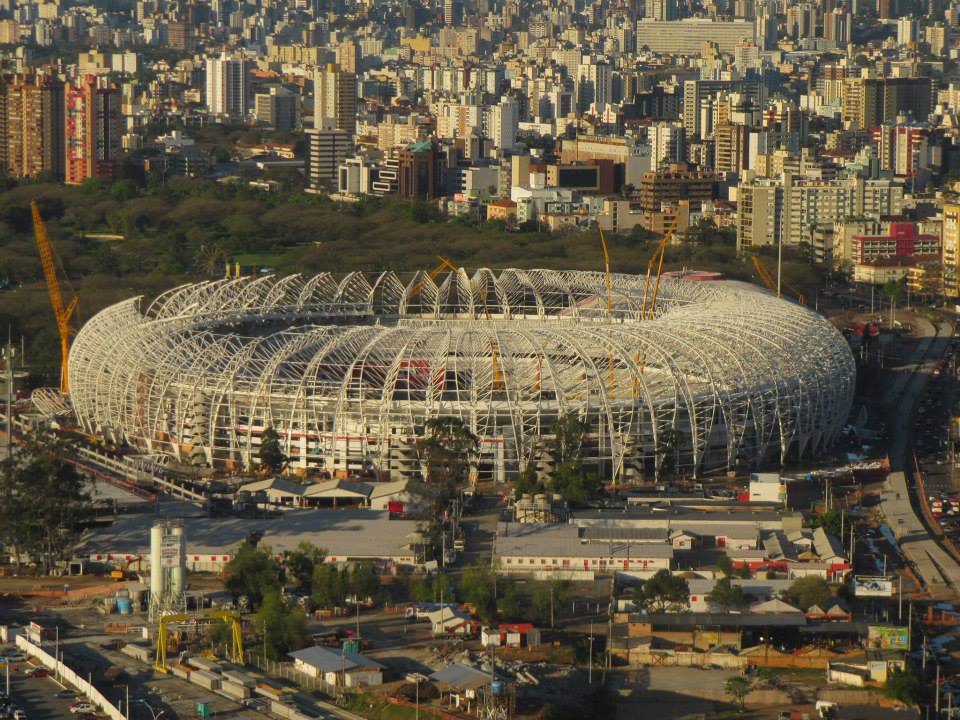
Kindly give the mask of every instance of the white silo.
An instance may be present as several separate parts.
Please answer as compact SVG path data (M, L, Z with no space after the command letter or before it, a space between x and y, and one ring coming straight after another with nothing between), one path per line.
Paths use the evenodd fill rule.
M176 548L176 556L170 564L170 593L173 598L180 598L183 594L186 588L185 577L186 577L185 540L184 527L179 524L175 524L170 529L171 540L175 539L175 543L168 541L170 545Z
M162 550L165 526L163 522L156 522L151 529L150 562L150 589L151 593L150 602L151 608L160 603L163 596L165 586Z

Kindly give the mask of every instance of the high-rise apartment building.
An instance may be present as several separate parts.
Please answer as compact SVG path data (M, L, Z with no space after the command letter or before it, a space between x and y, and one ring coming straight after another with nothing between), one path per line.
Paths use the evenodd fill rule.
M745 125L730 123L722 123L714 127L715 158L714 167L717 173L738 173L747 166L749 131Z
M121 152L121 139L122 123L120 91L103 77L86 76L77 86L68 86L65 93L65 136L66 146L65 178L67 183L80 183L89 178L99 178L110 179L116 176Z
M677 0L647 0L646 5L646 17L653 20L660 21L671 21L679 19L679 12Z
M18 75L4 80L0 86L0 165L6 174L16 177L33 177L45 172L58 180L64 180L65 140L64 88L63 82L53 75L32 74Z
M680 122L669 123L665 122L658 122L651 125L647 132L651 148L651 164L654 169L658 169L663 166L686 161L686 139L683 126Z
M947 297L954 298L960 297L960 204L945 204L943 210L942 237L942 265L944 293Z
M352 135L356 133L357 91L356 74L345 71L333 64L328 64L326 68L317 72L314 79L314 127L318 129L335 129L344 131Z
M211 115L220 118L241 119L245 117L249 92L247 74L247 63L243 58L231 57L224 53L218 58L206 58L206 104Z

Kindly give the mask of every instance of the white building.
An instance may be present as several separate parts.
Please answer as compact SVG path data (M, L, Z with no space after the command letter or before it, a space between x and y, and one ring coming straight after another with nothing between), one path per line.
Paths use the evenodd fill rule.
M648 131L648 136L651 149L651 169L658 169L663 166L685 161L686 138L684 128L681 122L658 122L651 125Z
M373 660L361 655L319 646L315 646L288 653L294 660L294 668L311 677L321 678L329 685L354 688L383 685L382 673L384 666Z
M248 95L247 69L246 62L241 58L229 56L225 52L218 58L206 58L206 104L209 112L216 117L244 118L246 111Z
M499 103L485 110L484 115L486 134L493 142L495 147L505 150L513 150L516 145L516 137L519 120L519 108L517 102L513 98L503 97Z

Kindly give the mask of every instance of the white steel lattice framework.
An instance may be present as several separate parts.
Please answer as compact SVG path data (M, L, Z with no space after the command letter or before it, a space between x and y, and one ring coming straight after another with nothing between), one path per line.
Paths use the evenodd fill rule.
M654 319L641 319L644 277L614 275L609 315L603 273L479 269L470 276L462 269L435 282L422 272L403 280L395 273L241 278L186 285L164 293L143 311L139 298L121 302L97 314L81 329L70 352L71 402L82 427L152 453L166 453L184 461L238 469L255 464L262 430L276 427L293 466L337 472L391 473L393 477L417 474L422 469L413 445L430 417L457 416L482 439L478 473L508 480L530 463L543 472L551 469L547 448L556 418L572 411L589 424L587 461L606 479L654 478L665 462L684 474L785 460L789 454L812 453L833 441L850 412L856 369L845 339L819 315L748 285L732 282L708 283L663 279Z

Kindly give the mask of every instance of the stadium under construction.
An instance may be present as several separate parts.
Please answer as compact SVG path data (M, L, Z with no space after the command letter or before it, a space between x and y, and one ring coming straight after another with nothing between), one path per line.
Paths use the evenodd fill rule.
M657 297L645 277L576 271L455 269L438 281L425 272L402 279L396 273L234 278L175 287L148 304L135 297L94 315L78 333L69 354L70 402L81 427L146 453L168 455L187 463L240 470L256 464L263 429L276 428L292 467L311 473L411 477L423 470L415 445L430 417L459 417L480 439L477 475L508 481L529 465L549 473L552 432L558 417L573 412L587 424L583 463L607 481L651 480L668 464L672 472L692 476L715 470L753 467L820 450L835 440L848 415L854 391L855 363L844 338L820 315L747 284L662 278Z

